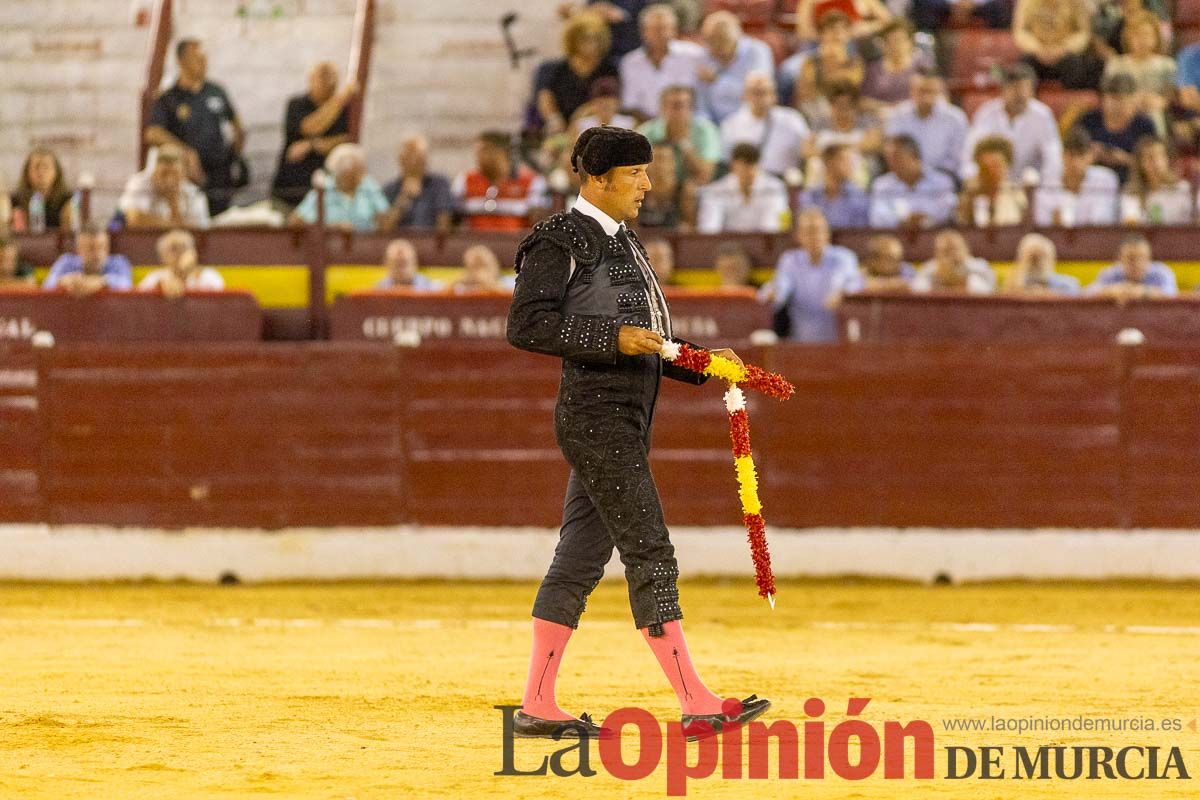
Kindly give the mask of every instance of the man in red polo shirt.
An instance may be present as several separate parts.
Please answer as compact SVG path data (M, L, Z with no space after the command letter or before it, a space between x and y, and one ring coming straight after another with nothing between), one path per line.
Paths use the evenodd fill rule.
M543 214L547 204L545 179L524 165L514 166L511 153L511 137L503 131L484 131L476 142L477 168L459 175L452 186L465 227L479 231L513 231L525 229Z

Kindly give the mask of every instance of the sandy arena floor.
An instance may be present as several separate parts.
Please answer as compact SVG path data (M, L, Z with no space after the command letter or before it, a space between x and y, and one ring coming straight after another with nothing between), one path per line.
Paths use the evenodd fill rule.
M594 777L502 777L501 715L493 705L519 702L529 643L527 619L533 585L424 583L222 587L172 585L0 586L0 798L278 797L297 798L556 798L596 791L598 797L660 797L666 794L665 765L642 781L621 781L608 774L593 751ZM880 582L836 581L781 584L778 610L768 611L746 581L684 584L685 628L703 676L722 695L758 693L775 699L768 719L804 720L803 702L814 695L825 700L827 731L843 720L848 697L872 697L863 720L928 720L936 737L936 779L927 781L870 779L852 783L827 772L824 780L692 780L688 797L757 798L1180 798L1200 796L1200 734L1185 726L1200 714L1200 588L1195 585L1029 584L935 587ZM637 704L666 722L679 712L668 686L628 618L623 585L607 583L599 589L566 655L558 689L563 707L601 717L618 706ZM1083 781L944 780L947 745L1155 745L1180 747L1192 780ZM1174 732L1070 733L946 732L942 719L992 717L1178 717L1185 727ZM559 747L550 741L518 740L515 766L528 770Z

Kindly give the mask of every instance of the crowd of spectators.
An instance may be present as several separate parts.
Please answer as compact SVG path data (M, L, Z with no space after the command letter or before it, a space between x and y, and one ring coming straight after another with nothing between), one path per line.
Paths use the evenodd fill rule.
M1200 44L1180 45L1160 0L799 0L790 31L750 29L729 9L698 15L703 3L625 0L564 4L560 55L538 65L518 130L482 130L474 140L474 166L452 177L430 169L430 140L415 131L397 143L394 175L370 175L366 151L351 139L350 112L361 88L326 61L309 68L304 91L285 102L283 140L271 186L271 200L290 225L323 224L356 232L415 229L520 232L546 214L573 203L579 183L566 158L580 132L599 124L639 129L656 146L649 172L654 185L637 221L647 243L662 248L655 231L794 233L797 247L785 253L759 297L790 318L795 338L827 338L838 296L865 288L986 294L998 290L995 275L957 230L992 226L1179 225L1196 221L1200 107ZM128 178L112 222L98 227L83 220L78 193L52 150L30 151L3 209L8 230L75 229L77 248L56 262L45 285L75 292L133 288L127 261L110 253L105 230L120 226L168 231L158 247L162 266L138 287L174 296L190 288L218 288L219 274L200 266L188 231L214 226L246 181L245 133L228 91L209 79L204 43L187 38L176 43L177 78L152 106L144 133L146 165ZM1007 291L1173 293L1170 269L1151 260L1145 239L1129 239L1115 264L1086 290L1056 270L1051 241L1030 234L1021 243ZM462 281L444 286L421 274L413 244L398 238L386 248L384 287L448 291L505 291L496 255L483 246L466 251ZM965 85L950 69L957 35L982 26L1009 30L1016 57ZM831 232L850 228L937 230L934 258L922 265L905 262L900 239L882 232L859 254L830 243ZM747 285L751 267L743 252L714 246L714 265L724 286ZM0 239L0 281L31 280L12 239ZM654 259L669 274L669 247ZM1053 102L1070 91L1071 104Z
M706 231L781 231L807 207L821 208L833 228L1109 224L1181 224L1196 219L1197 146L1200 142L1200 43L1179 47L1165 7L1157 0L971 0L799 0L791 30L759 26L748 32L738 15L719 6L700 20L697 3L626 0L564 5L560 55L537 66L519 131L487 130L477 136L474 168L452 177L429 170L429 140L415 131L398 143L396 175L369 175L366 154L350 140L350 111L361 89L326 60L311 66L304 91L287 100L271 197L285 219L299 225L317 220L359 231L409 228L519 230L574 199L579 179L564 161L577 135L596 124L638 128L656 145L656 196L647 204L641 227ZM152 105L144 132L147 165L129 178L113 224L131 227L206 227L223 214L248 178L244 157L245 133L229 92L209 78L205 45L188 37L175 45L178 75ZM78 196L52 150L31 151L10 196L12 225L16 231L80 226ZM950 71L961 30L982 25L1009 29L1015 59L969 81ZM1046 103L1072 89L1071 103ZM972 114L956 103L971 96Z

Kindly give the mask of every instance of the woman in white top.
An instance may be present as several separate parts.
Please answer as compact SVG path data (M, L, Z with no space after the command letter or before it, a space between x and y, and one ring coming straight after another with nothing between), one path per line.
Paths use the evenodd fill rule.
M1121 221L1125 223L1159 225L1178 225L1190 223L1192 216L1192 194L1190 184L1171 169L1167 149L1163 141L1146 137L1138 143L1134 152L1134 166L1129 180L1121 196Z
M159 238L156 244L157 253L164 266L152 271L144 277L138 286L139 291L159 291L166 297L177 298L189 291L220 291L226 288L222 276L215 269L200 266L193 236L185 230L178 229L170 231Z

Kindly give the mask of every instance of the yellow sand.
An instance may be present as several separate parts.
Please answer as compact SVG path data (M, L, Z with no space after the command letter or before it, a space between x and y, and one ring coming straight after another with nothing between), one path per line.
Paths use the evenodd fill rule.
M518 702L528 658L531 585L417 583L211 587L174 585L0 586L0 798L230 797L397 798L568 797L664 797L665 767L641 782L621 782L602 771L593 778L493 777L501 766L500 715L492 705ZM802 702L812 695L826 700L828 728L843 719L848 696L873 697L864 717L874 723L925 719L935 724L938 780L723 781L717 778L689 783L689 798L942 798L1179 798L1200 796L1200 733L946 733L939 723L945 717L1113 715L1191 720L1200 714L1200 593L1195 585L1021 584L945 587L857 581L782 583L775 612L757 600L749 581L683 584L686 628L697 662L711 687L722 694L760 693L776 701L769 718L803 720ZM666 720L677 712L673 696L629 619L622 585L605 583L598 591L566 656L558 691L564 707L601 717L617 706L636 703ZM1193 781L943 781L946 745L1022 744L1180 745ZM517 741L517 766L527 769L556 748L553 742ZM1055 631L1014 627L1031 624L1070 626Z

